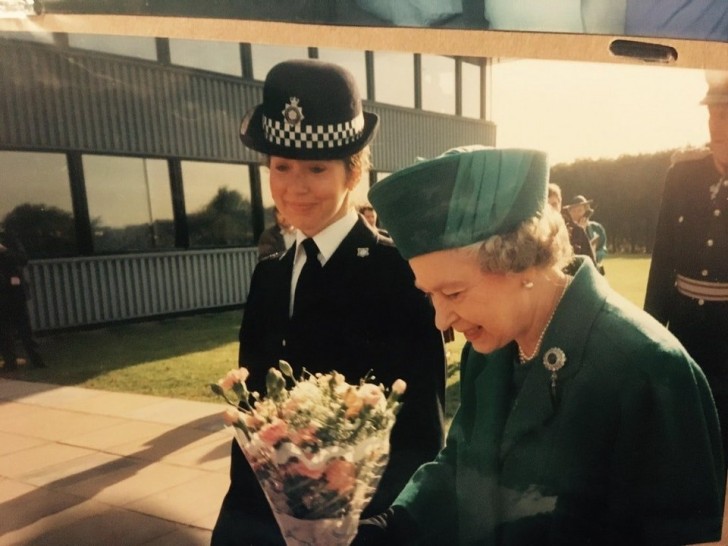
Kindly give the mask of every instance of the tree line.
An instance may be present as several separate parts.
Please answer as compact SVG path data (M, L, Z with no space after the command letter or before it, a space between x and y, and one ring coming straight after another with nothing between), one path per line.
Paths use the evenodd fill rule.
M561 186L564 204L568 204L575 195L583 195L593 200L594 219L604 225L607 233L609 252L614 253L651 253L665 177L676 149L651 154L625 155L615 159L583 159L567 164L558 164L552 167L550 175L551 181ZM198 247L240 245L253 245L252 220L251 202L236 191L221 187L211 201L187 217L191 244ZM16 233L32 257L37 258L75 255L76 251L74 218L70 212L41 204L24 203L18 206L3 219L3 227ZM114 228L105 226L101 218L91 218L92 228L95 235L95 252L131 251L173 247L174 241L174 226L171 220L157 220L151 223Z
M550 181L561 186L564 205L569 204L574 196L581 195L594 200L592 206L595 210L592 218L603 225L607 233L609 251L613 253L651 253L666 174L671 164L671 159L676 150L669 150L652 154L624 155L614 159L585 159L566 164L557 164L551 168Z
M72 212L41 203L22 203L10 211L2 220L0 227L14 234L23 245L29 256L34 259L75 256L78 252L76 241L76 224ZM190 247L199 248L238 246L250 246L254 244L251 201L238 192L225 187L220 187L210 201L198 210L187 214L186 218ZM92 217L90 221L94 242L94 253L102 254L172 249L175 244L175 226L173 220L154 220L144 223L115 227L107 225L101 217Z

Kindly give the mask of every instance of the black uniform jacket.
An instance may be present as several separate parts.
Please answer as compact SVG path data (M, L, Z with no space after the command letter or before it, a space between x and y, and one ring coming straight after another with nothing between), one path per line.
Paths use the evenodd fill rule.
M16 305L24 305L29 297L29 293L23 268L28 264L28 257L20 241L8 233L0 233L0 243L7 248L0 252L0 313L6 314L11 311L15 313ZM4 309L3 303L7 305Z
M645 309L673 332L705 372L713 392L721 423L724 451L728 460L728 301L712 301L698 296L699 292L677 289L678 275L687 278L692 285L705 287L709 292L718 283L728 284L728 180L716 170L712 153L704 149L703 154L678 160L668 172L663 193L645 299Z
M568 211L564 211L562 215L568 231L571 244L575 255L582 255L590 257L592 262L596 264L596 259L594 250L590 242L589 237L585 229L573 221Z
M728 377L728 302L713 302L682 295L676 288L676 276L680 274L691 279L713 283L728 283L728 179L722 179L714 164L712 154L707 154L703 158L676 162L668 173L663 194L645 300L645 309L673 332L705 371L710 379L717 374Z
M420 465L434 458L444 443L443 407L445 380L445 356L441 333L434 327L434 312L426 297L415 287L413 274L390 240L374 232L361 217L324 266L317 303L289 317L289 299L295 245L287 252L259 262L254 272L240 332L240 365L251 371L247 383L250 390L265 393L265 377L269 368L276 366L279 359L288 360L297 375L304 366L310 372L338 371L354 384L371 371L378 382L389 388L398 377L408 382L403 404L391 436L390 460L375 496L363 515L376 514L386 509ZM231 487L223 507L257 512L261 518L270 513L262 492L236 443L232 447Z

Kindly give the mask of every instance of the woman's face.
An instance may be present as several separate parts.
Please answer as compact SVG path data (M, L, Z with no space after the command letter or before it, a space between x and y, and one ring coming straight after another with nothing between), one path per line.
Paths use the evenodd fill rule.
M358 182L358 174L347 171L343 160L297 160L271 156L269 165L271 193L276 206L283 216L294 226L308 236L313 236L347 214L349 207L349 195Z
M451 327L462 333L478 352L489 353L504 346L526 331L528 323L521 309L527 309L521 275L513 274L498 274L482 272L474 255L456 250L443 250L412 258L409 262L415 275L417 287L429 295L436 311L436 325L441 331Z

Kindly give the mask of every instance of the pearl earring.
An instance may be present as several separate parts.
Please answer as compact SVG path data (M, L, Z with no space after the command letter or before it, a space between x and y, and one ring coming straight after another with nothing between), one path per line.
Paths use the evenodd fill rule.
M534 284L532 281L528 280L523 280L522 283L523 288L528 289L532 289L534 285Z

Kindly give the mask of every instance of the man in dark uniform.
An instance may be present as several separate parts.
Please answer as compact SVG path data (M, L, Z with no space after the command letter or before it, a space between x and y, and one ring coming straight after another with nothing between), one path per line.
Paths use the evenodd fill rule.
M590 205L592 201L587 199L581 195L575 196L570 204L563 207L563 217L566 224L574 254L579 255L584 255L590 257L593 263L596 264L596 260L593 248L586 230L588 219L591 214L592 210Z
M702 104L707 105L709 113L710 149L688 152L674 157L665 182L645 300L645 309L673 332L704 371L711 387L721 422L724 452L728 453L728 319L728 72L709 71L706 75L709 87Z
M24 248L17 238L0 227L0 350L4 363L3 370L10 371L17 368L16 341L16 334L22 343L31 366L38 368L45 367L43 359L38 350L38 345L33 336L27 305L29 294L23 273L23 269L28 261Z

